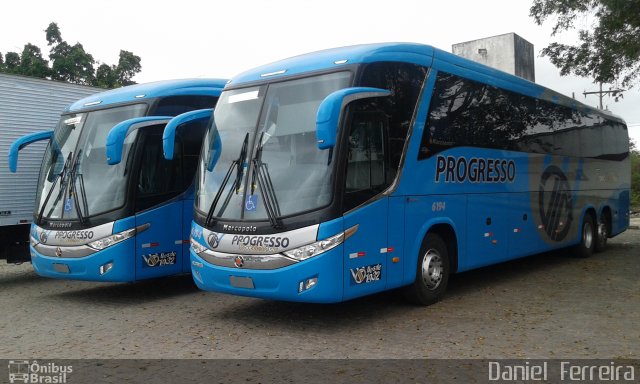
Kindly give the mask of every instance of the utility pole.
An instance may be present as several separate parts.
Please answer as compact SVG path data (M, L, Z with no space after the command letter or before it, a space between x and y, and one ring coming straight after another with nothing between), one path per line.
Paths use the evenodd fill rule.
M602 83L599 83L599 91L592 91L588 92L585 90L582 94L586 97L590 94L597 94L599 98L599 109L604 110L603 103L603 99L605 95L610 95L614 97L616 102L621 98L623 98L623 93L624 89L617 89L611 88L608 90L603 91L602 87Z

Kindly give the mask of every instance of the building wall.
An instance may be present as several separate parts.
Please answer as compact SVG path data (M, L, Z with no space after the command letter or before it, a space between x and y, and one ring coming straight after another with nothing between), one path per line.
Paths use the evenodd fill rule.
M531 81L535 81L535 74L533 45L513 32L508 34L501 35L455 44L452 47L452 53L466 58L523 78Z

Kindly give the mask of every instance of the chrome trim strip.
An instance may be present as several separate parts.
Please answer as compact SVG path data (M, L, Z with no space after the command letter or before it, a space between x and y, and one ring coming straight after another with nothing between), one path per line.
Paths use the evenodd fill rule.
M231 268L255 270L270 270L277 269L298 263L299 262L281 254L261 255L246 255L222 253L209 250L205 250L197 255L209 263L213 265ZM240 267L236 265L236 258L241 258L242 262L242 266Z
M63 247L38 244L33 247L37 252L43 256L59 258L79 258L89 256L99 251L85 245L79 246L61 246ZM61 253L59 257L56 253L56 251L59 247Z

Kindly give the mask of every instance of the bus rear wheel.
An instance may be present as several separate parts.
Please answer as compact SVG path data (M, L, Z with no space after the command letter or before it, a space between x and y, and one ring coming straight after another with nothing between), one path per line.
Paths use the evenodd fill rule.
M602 214L597 227L596 235L595 252L601 252L605 250L607 245L607 241L610 233L609 228L609 222L607 214Z
M450 271L450 263L447 245L443 239L438 235L430 232L425 238L421 247L420 254L417 265L416 277L414 283L406 287L404 291L406 297L413 303L427 306L439 301L446 289L448 282Z
M594 225L594 220L591 214L587 213L584 217L581 229L580 243L574 248L576 256L583 258L587 258L593 254L595 247L597 234L596 233L596 229Z

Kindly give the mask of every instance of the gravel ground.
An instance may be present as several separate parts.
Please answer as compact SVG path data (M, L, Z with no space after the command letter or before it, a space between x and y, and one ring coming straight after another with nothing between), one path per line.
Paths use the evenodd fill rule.
M562 252L543 254L453 276L445 300L429 307L418 307L407 304L396 291L334 305L316 305L278 302L230 296L199 291L187 275L132 284L103 284L40 278L33 272L30 264L12 265L0 264L0 358L8 359L145 358L352 358L640 358L640 230L632 229L610 241L609 249L588 259L575 259Z

